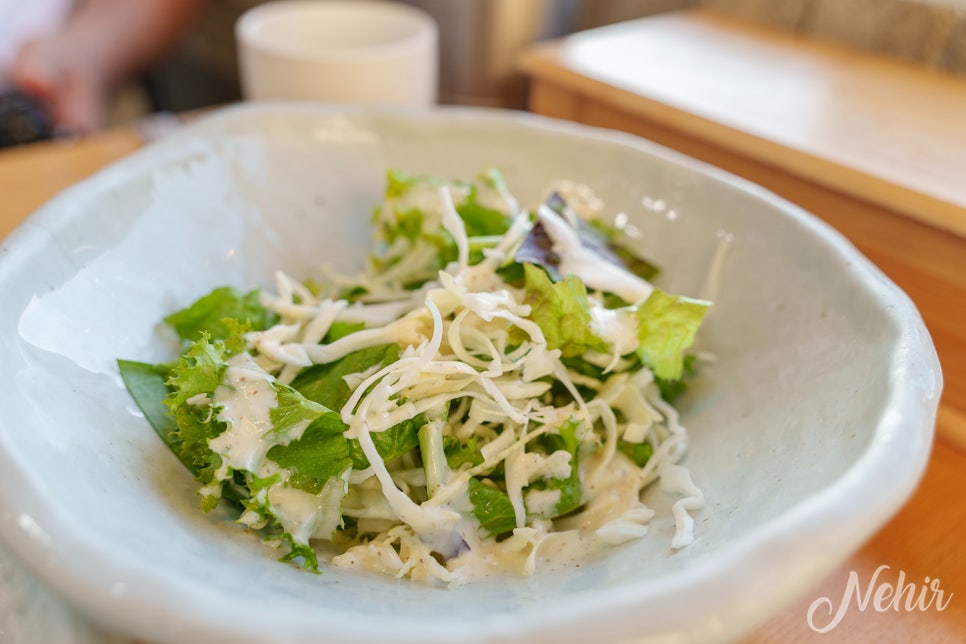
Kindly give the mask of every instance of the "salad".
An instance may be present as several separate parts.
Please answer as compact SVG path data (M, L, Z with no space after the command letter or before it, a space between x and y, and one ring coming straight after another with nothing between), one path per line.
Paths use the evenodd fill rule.
M497 171L487 171L470 181L453 182L390 171L384 200L373 212L372 246L365 270L357 276L328 275L324 285L277 273L274 291L218 288L163 321L178 334L183 352L175 362L155 365L119 359L121 378L152 426L198 481L201 508L207 512L224 503L238 510L237 523L261 532L284 551L282 558L318 572L320 562L453 585L498 573L530 574L539 567L574 560L645 535L654 511L640 501L642 490L655 483L673 495L674 549L693 541L692 511L703 507L704 497L680 463L688 438L671 403L696 365L690 349L709 302L667 293L651 284L658 270L621 245L622 232L601 221L600 203L586 188L562 183L535 210L522 210Z

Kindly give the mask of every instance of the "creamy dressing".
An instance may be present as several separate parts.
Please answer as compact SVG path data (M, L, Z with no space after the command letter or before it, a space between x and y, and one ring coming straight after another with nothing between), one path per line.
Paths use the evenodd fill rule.
M309 422L298 423L285 432L276 432L271 420L271 410L277 407L278 400L272 377L260 369L248 353L240 353L229 359L222 385L215 390L213 403L218 411L216 418L227 425L226 430L209 442L210 449L221 457L222 463L215 475L220 481L230 478L229 469L250 471L264 478L284 473L265 457L271 448L297 439ZM345 493L349 470L344 479L330 479L319 494L315 495L286 486L284 477L260 493L260 498L264 500L284 529L296 542L307 543L310 538L330 538L335 529L341 524L341 515L337 510ZM256 525L264 521L256 512L247 517L243 516L241 522Z
M654 516L654 511L639 501L640 489L634 484L636 467L620 454L614 464L596 486L587 487L586 493L590 498L585 510L574 516L552 522L539 519L533 521L533 527L517 528L511 537L501 542L481 537L476 529L469 531L461 529L468 550L447 562L447 567L460 575L459 584L510 574L529 575L537 568L545 570L577 565L604 553L607 549L647 535L647 522ZM560 491L534 491L526 493L527 505L533 515L552 512Z
M637 334L637 319L633 311L625 309L608 309L600 305L590 306L590 314L594 331L606 342L611 345L613 353L619 356L629 353L637 348L639 342Z
M335 526L326 526L320 525L327 508L331 508L332 494L324 494L314 495L302 490L281 485L274 485L266 492L269 506L286 531L291 534L294 540L300 543L307 543L311 537L330 538Z
M605 260L597 253L582 244L576 230L545 205L541 205L537 212L539 218L552 242L553 251L560 257L560 272L565 275L570 274L578 276L589 288L614 293L629 303L638 303L647 299L653 290L652 285L623 268Z
M494 270L530 230L527 216L499 185L478 190L480 202L516 215L509 231L478 265L469 265L469 237L454 204L466 198L465 187L419 184L383 207L377 217L391 225L397 209L420 209L426 229L444 228L456 242L457 260L416 291L404 292L399 285L425 269L439 251L433 244L400 236L384 247L387 269L356 282L369 290L365 304L316 298L304 285L282 273L276 275L277 294L263 296L263 303L283 319L270 329L245 335L250 351L230 358L223 382L212 395L198 394L188 404L211 407L228 428L208 445L223 461L215 477L226 481L233 469L279 479L256 495L296 543L338 537L343 516L353 518L359 534L330 564L453 585L508 572L527 575L538 569L578 563L616 545L645 536L654 512L639 500L643 487L658 479L663 490L680 496L672 506L676 529L671 546L679 548L694 540L691 512L704 506L704 496L679 464L687 437L674 409L662 401L649 369L621 373L630 363L622 358L638 348L638 321L633 307L609 310L592 294L590 301L591 330L609 346L606 353L585 352L583 359L612 373L602 381L567 369L559 350L550 350L520 291L505 284ZM299 438L308 421L280 434L271 424L272 409L278 406L276 382L290 382L303 367L334 362L358 350L389 343L397 343L403 350L398 361L342 376L352 395L339 413L346 426L345 438L357 440L371 467L331 478L316 495L287 485L289 475L266 458L271 447ZM560 272L577 276L591 289L614 293L632 305L644 301L654 289L648 282L607 261L582 243L573 225L543 205L536 211L560 260ZM581 424L580 473L583 506L577 513L551 521L562 498L561 489L530 489L534 482L570 478L574 459L565 449L546 454L534 449L536 438L574 420ZM501 462L516 529L500 542L483 532L468 494L470 477L484 479ZM373 436L425 413L422 455L387 464L378 452ZM446 437L477 441L482 463L450 469L444 449ZM617 450L618 440L655 446L654 454L643 470ZM327 344L321 342L334 322L362 322L368 327ZM599 205L587 193L569 216L590 217ZM551 400L551 376L573 400L561 406ZM250 509L238 521L263 526L267 518ZM586 402L577 386L588 387L596 396ZM465 422L451 423L446 409Z
M529 514L541 517L552 517L556 508L560 501L561 493L560 489L551 489L539 490L535 489L533 490L528 490L524 496L525 506Z
M229 477L228 468L251 471L263 476L268 475L265 457L269 449L276 444L271 438L273 427L270 417L271 410L277 406L277 395L271 383L271 376L258 368L248 353L241 353L231 358L226 369L223 384L214 391L214 404L218 407L217 419L227 424L227 429L209 442L209 448L223 459L215 476L222 481Z

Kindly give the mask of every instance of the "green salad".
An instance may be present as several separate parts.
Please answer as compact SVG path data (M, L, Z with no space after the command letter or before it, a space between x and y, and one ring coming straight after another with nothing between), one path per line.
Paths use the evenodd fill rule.
M318 572L320 562L453 585L500 573L529 574L541 567L580 561L593 553L644 536L655 511L641 501L642 490L655 483L675 496L673 548L693 540L691 512L703 506L704 498L681 463L688 437L671 404L696 366L691 347L709 302L664 292L652 284L658 269L627 250L622 231L602 221L599 202L585 188L562 183L533 209L522 209L497 171L488 171L470 181L448 181L391 171L382 203L374 209L372 243L365 270L353 277L331 273L318 282L276 273L274 291L218 288L163 320L183 342L180 358L164 365L119 360L120 375L148 421L198 482L201 510L210 511L221 504L237 509L237 522L261 533L284 551L282 558Z

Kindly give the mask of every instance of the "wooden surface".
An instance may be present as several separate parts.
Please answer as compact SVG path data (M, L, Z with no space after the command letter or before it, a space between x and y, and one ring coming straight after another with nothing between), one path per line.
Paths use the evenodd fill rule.
M963 179L966 159L966 83L963 79L817 42L798 36L725 18L703 9L661 15L589 31L536 49L521 62L525 71L542 82L667 128L689 132L692 136L838 191L966 236L966 183Z
M0 240L4 237L24 218L61 190L86 177L110 162L122 157L141 146L142 138L135 128L119 128L101 133L90 139L75 139L34 144L0 151Z
M966 453L939 441L935 446L930 465L915 495L899 514L861 550L817 587L743 640L743 644L917 643L946 644L962 643L966 637L966 547L961 530L966 524L966 506L961 497L962 490L966 489ZM945 610L888 610L878 613L871 604L863 612L853 602L840 623L824 635L813 631L806 621L810 605L821 597L829 597L837 609L848 585L850 574L855 571L863 594L878 568L883 565L891 567L879 573L879 580L895 584L901 570L906 581L921 585L926 578L938 580L948 602ZM827 613L816 613L815 624L820 627L828 624Z
M966 523L966 506L960 497L966 486L966 451L960 451L944 441L937 444L923 482L909 504L874 539L819 586L755 632L746 643L823 642L960 642L966 630L966 543L959 532ZM0 154L0 232L0 239L33 210L64 187L140 146L140 136L132 129L120 129L70 143L41 144ZM837 602L844 592L852 570L865 585L881 564L892 567L882 580L894 581L899 570L918 583L926 576L940 579L943 591L955 595L945 611L876 613L870 606L865 612L852 608L840 624L825 636L811 631L805 620L810 603L825 595ZM940 413L939 428L966 423L958 413L944 408ZM876 216L871 207L854 205L858 218ZM826 195L828 208L839 207L839 202Z
M535 47L524 55L520 65L530 77L530 109L536 113L634 133L752 180L816 214L837 228L911 296L921 311L937 347L944 371L945 387L937 425L938 437L927 473L910 503L872 540L825 581L744 640L745 644L800 642L966 642L966 543L960 530L966 521L966 317L966 82L885 60L719 17L704 10L662 15L586 32ZM945 610L859 610L854 603L839 625L822 636L805 621L812 602L828 596L837 609L853 574L863 592L883 564L878 580L896 584L900 570L908 584L937 579L948 603Z

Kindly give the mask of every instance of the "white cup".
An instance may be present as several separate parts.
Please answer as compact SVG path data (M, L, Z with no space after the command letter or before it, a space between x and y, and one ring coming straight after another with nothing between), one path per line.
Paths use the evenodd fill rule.
M242 92L245 98L254 100L277 99L413 107L427 107L436 103L438 67L438 33L434 20L425 12L401 3L365 0L281 0L260 5L246 12L236 24Z

